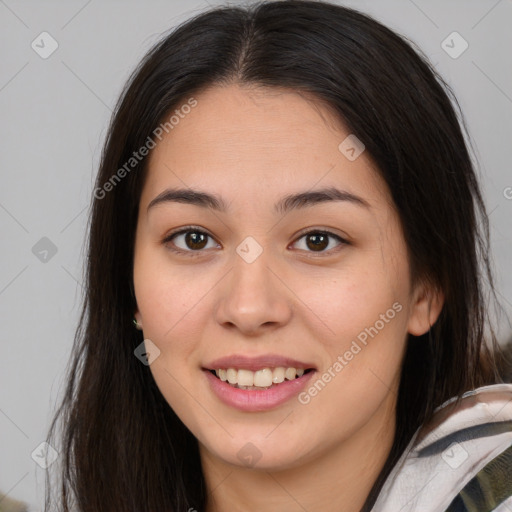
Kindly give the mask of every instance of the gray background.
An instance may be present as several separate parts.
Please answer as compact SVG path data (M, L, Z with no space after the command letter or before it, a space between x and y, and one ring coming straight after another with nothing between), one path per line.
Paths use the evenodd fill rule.
M0 270L0 301L2 337L0 404L0 490L39 508L44 496L44 471L30 457L35 448L45 440L50 420L63 386L63 377L78 317L82 288L84 238L93 182L111 110L131 70L162 33L209 6L205 1L76 1L48 2L0 0L0 46L2 54L0 73L0 125L2 186L0 190L0 224L2 231L2 264ZM367 0L339 2L361 9L416 42L454 89L463 110L476 150L492 228L492 239L498 287L503 306L510 316L512 309L512 277L510 270L512 235L512 174L510 170L512 119L512 70L510 54L512 47L512 2L508 0ZM56 51L44 60L30 45L45 30L59 43ZM467 50L454 59L440 45L455 30L470 44ZM502 320L500 330L501 339L509 338L509 326ZM453 52L461 48L459 39L447 39ZM50 245L43 237L50 239L57 252L37 253Z

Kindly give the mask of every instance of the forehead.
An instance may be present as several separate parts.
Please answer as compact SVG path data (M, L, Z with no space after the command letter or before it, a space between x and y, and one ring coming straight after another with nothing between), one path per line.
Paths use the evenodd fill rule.
M142 200L147 202L168 186L199 186L217 191L236 200L229 192L241 197L246 193L255 198L276 194L283 189L290 191L318 186L341 186L350 192L375 196L386 195L386 187L376 172L370 157L364 152L355 160L348 159L338 146L351 135L342 122L322 102L287 89L233 86L215 86L193 96L196 102L195 107L180 110L180 105L176 106L173 126L151 152ZM183 105L190 99L185 98Z

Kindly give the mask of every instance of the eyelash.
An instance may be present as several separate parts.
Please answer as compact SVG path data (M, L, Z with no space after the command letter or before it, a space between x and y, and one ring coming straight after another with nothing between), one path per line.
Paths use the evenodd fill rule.
M187 226L171 233L164 238L162 242L172 252L191 257L200 256L204 249L196 250L186 250L173 247L168 245L176 236L192 232L207 235L209 238L214 239L209 233L195 226ZM311 253L312 255L319 254L330 254L334 251L340 250L343 245L349 245L349 242L340 236L326 230L318 229L312 229L306 232L302 232L296 240L297 241L311 234L316 234L327 235L328 237L336 239L341 244L337 248L326 250L328 251L305 251Z

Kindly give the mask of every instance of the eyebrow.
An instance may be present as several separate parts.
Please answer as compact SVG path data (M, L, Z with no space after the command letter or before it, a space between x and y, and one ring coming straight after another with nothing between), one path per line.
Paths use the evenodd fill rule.
M337 201L343 201L367 208L371 208L370 204L362 198L347 191L341 190L334 187L329 187L322 189L302 192L285 196L274 205L274 213L284 214L292 210L300 209L310 207L316 204ZM188 188L189 189L166 189L152 200L147 207L147 212L151 208L157 205L170 202L175 202L188 204L211 209L221 212L227 212L229 206L224 199L220 196Z

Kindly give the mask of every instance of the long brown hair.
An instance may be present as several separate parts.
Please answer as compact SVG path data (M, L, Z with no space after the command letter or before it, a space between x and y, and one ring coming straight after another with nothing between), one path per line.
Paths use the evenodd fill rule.
M370 509L385 479L417 428L431 417L434 409L447 399L497 379L492 350L496 340L491 329L488 343L483 342L488 315L483 282L493 297L493 281L488 258L488 219L464 134L466 130L454 93L411 43L368 16L351 9L324 2L300 0L258 2L246 7L217 7L195 16L164 37L143 59L124 88L113 115L101 159L91 210L83 308L76 334L65 393L50 429L49 444L60 446L61 463L59 503L64 511L95 512L183 512L192 508L203 512L207 496L196 439L170 408L154 382L150 370L134 356L134 350L143 340L141 333L133 328L132 319L136 307L132 281L134 240L140 196L146 170L147 157L132 165L133 154L155 137L155 129L187 99L212 85L232 82L286 88L309 93L329 106L364 144L389 188L400 216L409 253L413 279L427 279L444 291L445 304L438 320L425 336L408 338L397 404L397 431L390 455L366 502L365 509ZM60 419L62 438L59 444L51 440ZM46 512L51 510L50 482L47 477Z

